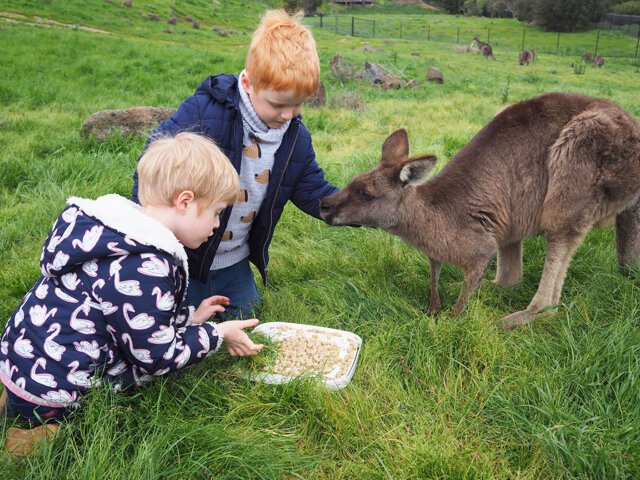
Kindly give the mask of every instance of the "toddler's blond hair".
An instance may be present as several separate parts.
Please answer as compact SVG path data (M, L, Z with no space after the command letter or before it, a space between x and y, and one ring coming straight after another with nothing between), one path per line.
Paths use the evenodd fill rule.
M284 91L293 90L296 96L304 95L309 96L315 93L319 84L320 70L320 65L315 41L309 29L301 24L300 20L303 16L303 11L290 16L283 9L267 11L263 17L259 26L253 35L245 63L245 68L253 85L257 91L267 88L277 91Z
M213 141L204 136L188 132L183 132L171 137L157 137L147 148L138 164L139 198L141 205L172 206L175 198L183 191L192 191L200 211L218 202L229 204L237 199L239 188L238 174L229 160Z

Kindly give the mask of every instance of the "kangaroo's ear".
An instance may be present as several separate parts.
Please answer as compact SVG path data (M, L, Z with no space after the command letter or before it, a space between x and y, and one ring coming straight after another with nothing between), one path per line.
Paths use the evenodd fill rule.
M382 147L382 152L381 163L388 166L399 165L406 161L408 156L409 151L408 134L403 128L392 133L385 141Z
M428 178L437 161L437 157L433 155L425 155L418 157L412 158L407 161L402 168L399 175L400 180L407 186L415 186L424 183Z

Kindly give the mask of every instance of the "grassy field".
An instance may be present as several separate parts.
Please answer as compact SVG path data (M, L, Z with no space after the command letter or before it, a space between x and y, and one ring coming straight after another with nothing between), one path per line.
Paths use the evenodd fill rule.
M239 380L235 361L221 353L184 372L119 395L98 389L86 398L83 411L72 418L41 456L14 461L0 452L0 479L272 478L339 479L533 479L638 478L640 474L640 271L624 277L617 273L613 228L592 231L572 260L558 314L515 332L505 332L495 324L500 317L526 306L537 288L545 253L544 239L526 241L524 283L508 291L490 284L493 268L463 314L454 319L447 313L462 286L462 272L445 266L440 288L445 312L438 320L425 313L429 283L427 258L398 239L378 230L330 228L288 206L272 244L269 288L260 287L264 300L261 321L290 321L350 330L364 338L357 372L348 388L332 393L306 381L277 387ZM146 139L114 136L105 143L80 136L81 120L94 111L140 105L177 106L210 73L241 71L251 33L261 12L279 2L258 2L186 0L172 3L134 0L132 8L123 8L120 1L0 1L0 40L3 44L0 81L0 327L39 275L38 263L43 241L69 195L93 197L111 192L129 195L136 159ZM339 186L378 162L381 143L396 128L408 129L412 153L436 153L440 169L502 106L548 91L576 92L612 99L640 119L640 65L627 58L611 58L602 70L588 65L580 75L574 66L582 37L575 35L575 55L544 53L531 66L517 66L517 48L496 46L496 62L453 50L456 43L388 38L353 38L315 27L329 103L323 108L304 108L304 121L312 133L317 156L329 179ZM361 68L365 61L380 63L405 80L418 79L421 87L386 91L363 82L330 75L328 64L336 53ZM424 21L484 27L484 21L426 14ZM518 39L524 26L514 21L500 20L505 38ZM432 64L444 73L445 85L428 84L424 77ZM36 16L71 26L46 26ZM188 14L200 21L198 30L184 19ZM0 422L0 441L10 425ZM173 27L166 20L174 14L179 22ZM82 25L111 33L87 32ZM563 42L572 46L572 35L563 35ZM554 33L543 38L553 46Z

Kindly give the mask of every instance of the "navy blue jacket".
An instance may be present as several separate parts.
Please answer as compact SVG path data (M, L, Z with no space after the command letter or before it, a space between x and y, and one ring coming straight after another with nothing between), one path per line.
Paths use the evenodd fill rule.
M293 119L276 154L265 198L252 226L249 238L250 255L249 259L259 270L266 285L269 259L268 249L277 223L288 200L309 215L319 218L319 203L322 198L338 191L336 187L325 180L323 171L316 161L310 134L301 121L301 116ZM243 141L243 125L239 107L238 76L221 74L206 78L193 95L185 100L171 118L163 122L152 132L149 142L157 135L174 135L182 131L190 131L205 135L213 140L229 158L239 173L241 165ZM193 250L187 248L190 276L205 282L229 218L232 205L223 214L219 227L206 243ZM136 170L132 195L132 199L137 202L138 178Z

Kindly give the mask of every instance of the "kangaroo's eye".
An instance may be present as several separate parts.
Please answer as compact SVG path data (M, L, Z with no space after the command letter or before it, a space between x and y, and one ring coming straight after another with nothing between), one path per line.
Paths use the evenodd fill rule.
M370 194L365 190L364 189L360 191L360 196L362 200L366 201L370 201L374 199L374 196Z

